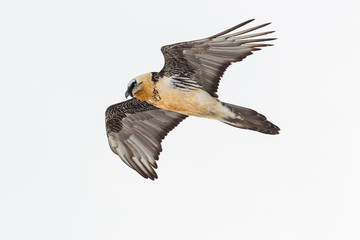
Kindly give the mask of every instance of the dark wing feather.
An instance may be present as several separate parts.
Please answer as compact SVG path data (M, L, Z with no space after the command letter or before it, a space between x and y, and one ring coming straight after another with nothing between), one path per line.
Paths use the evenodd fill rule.
M179 113L160 109L148 103L132 98L133 99L110 106L106 111L106 127L109 144L112 151L120 157L127 165L135 170L145 178L149 178L153 180L158 177L154 170L157 166L156 161L162 149L161 144L162 139L187 116Z
M272 33L274 31L263 32L251 34L246 34L270 24L271 23L264 24L229 34L231 32L253 21L253 19L237 25L227 30L220 33L204 39L194 41L186 42L163 46L161 49L165 59L165 64L159 75L170 77L175 76L188 78L194 81L210 94L215 97L220 79L227 68L232 63L240 61L262 47L271 46L271 44L264 44L263 42L274 40L276 38L255 38L257 37Z

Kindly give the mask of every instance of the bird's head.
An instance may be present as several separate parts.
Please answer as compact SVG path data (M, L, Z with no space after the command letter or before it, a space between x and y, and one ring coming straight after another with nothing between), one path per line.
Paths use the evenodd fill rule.
M132 98L134 96L133 94L138 91L141 86L142 82L138 82L136 78L132 79L128 84L128 87L126 92L125 93L125 97L128 98L129 94Z
M154 86L154 82L152 80L152 73L148 73L141 75L131 80L128 84L128 88L126 92L125 91L125 95L126 99L130 94L131 97L135 97L134 96L140 100L145 101L147 101L152 95L153 90Z

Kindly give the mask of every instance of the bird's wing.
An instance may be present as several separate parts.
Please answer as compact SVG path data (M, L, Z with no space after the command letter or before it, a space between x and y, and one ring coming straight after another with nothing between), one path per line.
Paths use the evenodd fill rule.
M106 127L109 145L113 152L119 156L127 165L135 170L145 178L149 178L153 180L158 177L154 169L158 168L157 167L156 161L162 149L161 144L162 139L187 116L182 114L166 110L160 109L152 105L134 98L111 106L106 110Z
M194 41L184 42L163 46L161 49L165 59L165 63L163 68L160 72L160 76L175 77L177 82L182 81L184 82L183 86L188 86L193 87L199 85L212 96L217 97L216 93L220 79L227 68L232 63L240 61L262 47L271 46L271 44L265 44L264 42L275 40L275 38L256 38L271 33L275 31L271 31L256 33L249 33L271 23L268 23L238 31L232 32L253 21L253 19L237 25L216 35L203 39Z

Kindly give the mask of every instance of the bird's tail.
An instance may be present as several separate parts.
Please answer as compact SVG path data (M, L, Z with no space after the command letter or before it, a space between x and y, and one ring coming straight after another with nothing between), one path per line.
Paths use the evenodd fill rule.
M223 103L226 107L230 109L236 116L236 118L225 118L221 119L221 121L232 126L240 128L253 130L256 131L267 134L278 134L280 129L280 128L268 121L265 116L259 113L254 110L231 104L227 103Z

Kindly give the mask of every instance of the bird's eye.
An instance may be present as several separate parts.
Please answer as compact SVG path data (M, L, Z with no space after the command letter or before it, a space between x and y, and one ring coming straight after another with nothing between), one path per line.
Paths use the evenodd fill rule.
M136 83L136 79L132 79L128 84L128 88L133 87L134 87Z
M136 83L136 81L135 81L131 83L130 88L131 89L133 89L135 87Z

